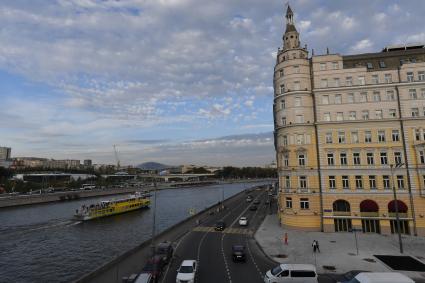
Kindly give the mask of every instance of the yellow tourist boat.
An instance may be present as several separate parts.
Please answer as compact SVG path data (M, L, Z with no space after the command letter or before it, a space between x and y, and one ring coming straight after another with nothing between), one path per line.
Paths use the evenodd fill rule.
M88 205L82 205L81 208L76 210L75 217L76 219L85 221L94 219L123 213L136 210L142 208L148 207L150 204L149 193L144 193L137 192L125 198L116 200L111 200L101 201L100 203Z

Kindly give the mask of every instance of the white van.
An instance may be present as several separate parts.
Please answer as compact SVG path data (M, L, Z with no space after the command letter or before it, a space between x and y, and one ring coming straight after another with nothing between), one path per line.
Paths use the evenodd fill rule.
M318 283L316 269L314 265L306 264L280 264L280 265L266 272L264 279L265 283L295 282L304 283Z
M364 272L360 273L351 280L346 282L349 283L414 283L414 281L408 277L400 273L394 272Z

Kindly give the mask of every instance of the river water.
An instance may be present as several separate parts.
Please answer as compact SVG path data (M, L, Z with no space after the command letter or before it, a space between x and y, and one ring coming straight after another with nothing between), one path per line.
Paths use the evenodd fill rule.
M0 282L69 282L78 278L102 265L151 237L152 231L153 210L152 208L85 222L73 220L71 215L83 204L88 204L115 197L110 196L86 199L70 202L65 202L10 208L0 210ZM222 189L226 199L238 192L260 183L239 183L163 190L157 191L156 218L157 233L188 217L190 208L199 211L216 203L222 198Z

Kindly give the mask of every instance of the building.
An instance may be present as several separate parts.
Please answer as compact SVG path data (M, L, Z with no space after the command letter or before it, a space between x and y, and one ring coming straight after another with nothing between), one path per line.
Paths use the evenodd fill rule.
M84 166L87 167L91 167L92 165L92 160L88 159L86 160L84 160Z
M425 236L425 50L423 45L385 47L381 52L346 56L338 54L310 55L306 46L302 47L292 11L288 5L286 16L286 30L283 36L283 48L279 48L274 73L274 100L275 142L279 179L279 215L282 225L297 229L328 232L349 231L354 227L365 232L388 234L397 232L395 213L396 203L401 217L401 233ZM396 189L398 201L393 198L392 183Z
M4 160L10 160L11 158L11 148L7 147L0 147L0 160L6 161Z

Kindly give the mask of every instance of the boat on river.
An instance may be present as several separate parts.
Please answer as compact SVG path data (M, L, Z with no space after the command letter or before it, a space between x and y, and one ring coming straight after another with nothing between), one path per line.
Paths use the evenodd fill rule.
M114 200L105 200L95 204L86 205L82 205L81 208L76 210L74 217L78 220L84 221L119 214L136 210L149 207L150 204L149 193L134 192L136 193L132 194L125 198Z

